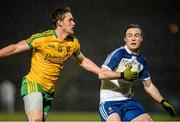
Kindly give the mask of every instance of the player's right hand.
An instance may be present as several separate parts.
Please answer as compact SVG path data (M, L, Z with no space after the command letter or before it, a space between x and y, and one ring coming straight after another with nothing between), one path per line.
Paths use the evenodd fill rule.
M128 65L128 66L124 71L123 73L124 77L123 75L124 79L131 81L136 80L138 77L138 72L133 72L131 71L132 67L132 65Z

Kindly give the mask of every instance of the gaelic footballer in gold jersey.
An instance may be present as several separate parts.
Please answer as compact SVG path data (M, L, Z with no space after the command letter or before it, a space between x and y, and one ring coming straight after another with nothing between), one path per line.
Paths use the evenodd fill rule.
M25 77L29 80L34 81L44 87L43 88L43 89L48 92L54 92L55 90L55 83L58 78L60 73L63 68L64 64L69 57L72 56L76 57L77 56L81 53L80 50L80 45L77 39L73 36L71 36L67 37L66 41L63 41L57 38L57 36L55 30L50 30L45 32L33 35L28 39L27 40L28 45L32 48L33 48L33 51L31 65L31 69L27 76Z
M23 98L25 111L27 115L28 121L45 121L47 114L50 110L52 101L53 100L56 82L60 73L63 68L64 64L69 57L72 57L80 66L93 73L98 75L100 68L94 63L89 59L82 54L80 50L80 45L78 40L74 36L74 30L75 24L74 19L69 8L64 8L62 9L58 9L53 13L51 18L54 29L50 30L40 33L34 34L27 39L23 40L16 44L12 44L5 47L0 50L0 57L8 56L13 54L18 53L32 49L33 51L31 61L31 67L29 73L23 77L21 89L21 94Z

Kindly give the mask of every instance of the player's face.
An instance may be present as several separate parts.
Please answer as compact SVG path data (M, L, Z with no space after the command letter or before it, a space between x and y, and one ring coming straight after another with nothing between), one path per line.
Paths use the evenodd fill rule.
M143 39L141 35L141 33L140 29L136 28L129 28L126 32L126 34L124 38L124 42L125 41L128 48L129 49L133 52L134 52L138 51L140 46Z
M69 35L74 34L74 30L75 24L72 14L68 12L68 13L65 14L65 18L61 21L61 25L62 29L63 32L68 34Z

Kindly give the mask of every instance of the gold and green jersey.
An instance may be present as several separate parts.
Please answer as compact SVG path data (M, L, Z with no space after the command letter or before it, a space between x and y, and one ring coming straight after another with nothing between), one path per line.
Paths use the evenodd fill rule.
M72 56L76 56L80 54L80 45L78 40L73 36L71 36L67 38L64 40L60 40L57 36L55 32L55 30L49 30L42 33L38 33L33 35L29 38L26 40L31 49L32 47L33 49L33 50L31 62L31 67L30 71L27 75L26 77L27 79L35 82L40 84L43 88L44 90L48 92L52 92L55 91L55 83L58 78L60 73L63 68L64 64L69 57Z

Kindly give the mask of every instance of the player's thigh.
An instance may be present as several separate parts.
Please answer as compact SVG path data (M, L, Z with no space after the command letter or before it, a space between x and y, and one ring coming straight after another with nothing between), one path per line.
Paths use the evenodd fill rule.
M34 92L29 94L28 94L23 97L24 103L25 111L28 117L28 119L34 119L32 120L42 118L43 114L43 100L42 93L40 92Z
M132 120L130 121L133 122L139 122L137 121L142 122L153 122L153 121L149 114L145 113L143 114L142 114L138 116Z
M102 121L105 122L105 121L108 122L117 121L121 121L121 113L119 109L119 106L117 106L117 103L119 103L119 101L106 101L108 102L101 103L99 107L99 113Z
M113 113L111 114L107 117L106 122L121 122L121 119L118 113Z

